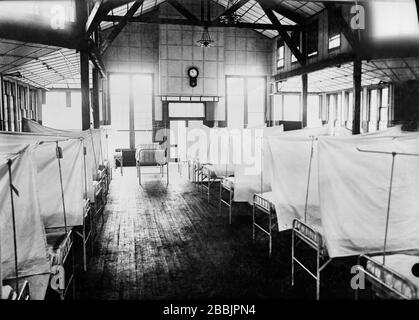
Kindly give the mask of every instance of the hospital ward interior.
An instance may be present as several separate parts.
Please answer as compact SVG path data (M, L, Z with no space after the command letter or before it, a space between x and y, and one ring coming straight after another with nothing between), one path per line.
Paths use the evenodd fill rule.
M346 300L419 299L419 9L414 0L299 0L69 0L41 1L0 1L0 298L6 300L118 300L271 299Z

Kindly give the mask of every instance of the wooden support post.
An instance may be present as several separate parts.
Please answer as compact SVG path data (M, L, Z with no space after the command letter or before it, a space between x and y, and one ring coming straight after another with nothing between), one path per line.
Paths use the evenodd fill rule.
M102 103L102 125L109 125L108 106L108 85L109 87L108 80L106 79L102 79L102 97L101 95Z
M6 117L5 116L4 107L4 103L3 84L3 77L1 73L0 74L0 131L4 131L6 130L5 121Z
M80 53L80 66L81 88L81 96L82 118L82 130L86 130L90 128L90 95L89 90L90 92L89 83L89 53L82 51Z
M353 101L354 105L353 123L352 133L355 135L360 134L361 130L361 93L362 89L361 85L362 77L362 60L358 58L354 59L353 80Z
M346 126L347 114L347 109L348 111L347 105L346 92L347 91L343 90L341 92L341 99L340 112L341 116L339 124L344 127Z
M37 117L36 119L38 123L42 124L42 105L43 105L45 101L44 102L45 91L42 89L37 89L36 94L36 104L37 112L36 110Z
M302 128L307 127L307 113L308 93L308 74L304 74L301 76L302 82L301 102L302 110Z
M98 128L100 127L99 118L100 120L99 114L100 110L99 109L99 73L98 69L94 68L93 67L92 74L92 81L93 85L92 92L92 101L93 121L93 126L94 128Z
M129 96L129 131L130 149L135 149L135 132L134 111L134 90L133 76L130 76L129 79L130 83Z
M18 99L19 92L19 88L17 80L13 82L14 90L14 95L13 97L14 103L12 111L14 113L13 117L14 121L14 129L13 131L17 132L21 132L21 123L20 110L21 112L20 105L20 99Z

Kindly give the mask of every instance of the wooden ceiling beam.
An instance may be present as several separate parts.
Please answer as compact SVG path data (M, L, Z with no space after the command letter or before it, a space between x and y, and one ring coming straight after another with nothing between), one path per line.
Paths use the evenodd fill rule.
M297 58L297 60L301 65L305 65L306 61L305 57L303 55L297 47L292 41L286 30L272 10L272 8L268 7L266 2L263 0L257 0L257 1L260 5L267 16L271 22L276 28L276 29L281 37L287 45L291 51L293 55Z
M103 0L97 0L94 5L91 12L90 13L85 26L86 34L87 39L98 27L102 19L108 12L104 6L103 5Z
M198 22L200 20L192 13L182 5L176 0L167 0L168 3L174 8L183 16L189 20Z
M89 48L88 53L89 51L89 57L95 67L99 72L102 78L106 79L107 78L107 74L106 70L105 65L103 62L102 56L96 44L93 40L89 40L89 45L88 43Z
M219 20L221 16L226 16L230 15L234 13L243 6L251 0L240 0L235 3L229 8L227 9L214 20Z
M112 43L114 40L120 33L137 11L143 4L145 0L137 0L129 9L124 17L112 30L108 36L101 45L100 50L100 54L103 55L103 54Z
M275 26L271 24L255 23L248 23L242 22L235 24L228 24L222 23L218 21L211 21L210 23L198 21L197 22L189 20L184 19L170 18L159 18L147 16L138 16L130 19L129 22L136 22L156 24L162 24L185 25L205 26L212 27L229 27L244 28L266 30L276 30ZM119 22L124 18L121 16L111 16L107 15L102 21ZM283 28L288 31L300 30L300 26L296 25L283 25Z

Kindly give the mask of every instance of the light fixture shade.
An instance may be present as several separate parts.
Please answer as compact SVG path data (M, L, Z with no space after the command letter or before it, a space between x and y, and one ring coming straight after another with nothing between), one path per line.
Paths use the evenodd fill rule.
M205 48L214 46L214 40L212 40L208 30L208 27L205 27L200 40L197 41L198 45Z
M232 13L232 14L220 16L219 20L220 20L221 23L228 24L237 24L241 21L241 17L235 13Z
M236 12L232 12L232 13L225 15L220 16L219 19L220 22L226 24L237 24L240 22L241 18ZM235 3L235 1L233 0L228 0L227 3L226 10L230 9Z

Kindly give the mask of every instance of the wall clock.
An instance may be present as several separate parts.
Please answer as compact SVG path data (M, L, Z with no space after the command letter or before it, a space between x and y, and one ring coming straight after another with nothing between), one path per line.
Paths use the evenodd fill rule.
M196 87L197 83L197 78L199 74L199 72L197 68L195 67L190 67L188 70L189 82L191 87Z

